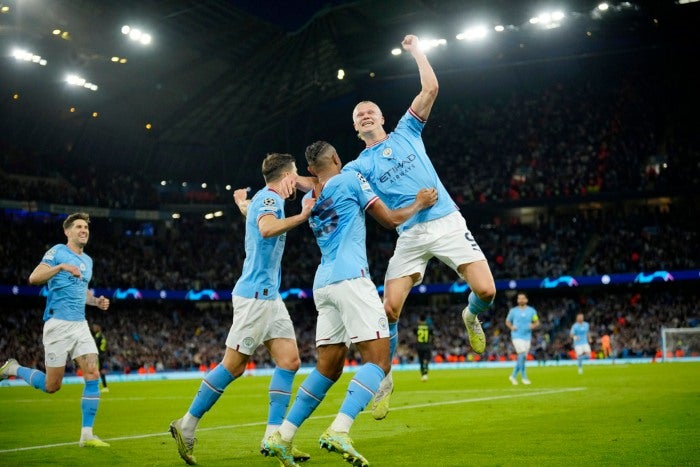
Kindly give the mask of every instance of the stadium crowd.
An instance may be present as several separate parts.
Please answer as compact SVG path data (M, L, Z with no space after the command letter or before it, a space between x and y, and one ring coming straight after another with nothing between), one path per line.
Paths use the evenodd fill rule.
M547 361L569 360L572 345L568 334L576 313L583 312L591 325L594 353L600 351L600 338L605 334L610 335L613 345L613 358L655 357L659 351L661 327L695 327L700 319L694 306L700 298L691 288L675 288L671 291L657 287L635 291L604 292L592 290L550 296L531 293L531 303L537 307L542 325L534 334L532 357ZM182 370L195 371L219 362L223 356L221 342L225 339L231 320L230 303L151 303L117 302L109 312L88 309L88 321L100 324L108 341L108 360L106 364L112 372L121 373ZM460 314L462 304L409 304L399 327L400 336L396 359L397 363L416 363L414 327L420 315L427 315L434 330L433 358L435 362L503 361L513 358L514 351L504 322L508 308L514 304L514 294L500 294L493 308L484 317L484 326L487 337L487 350L480 356L472 353ZM0 337L0 349L32 367L43 368L44 358L40 343L42 331L42 309L21 307L0 313L0 328L6 331ZM302 365L315 364L315 311L310 300L289 303L290 313L295 324ZM262 368L272 367L269 354L259 349L254 356L255 367ZM348 364L358 363L359 356L352 347L348 355Z

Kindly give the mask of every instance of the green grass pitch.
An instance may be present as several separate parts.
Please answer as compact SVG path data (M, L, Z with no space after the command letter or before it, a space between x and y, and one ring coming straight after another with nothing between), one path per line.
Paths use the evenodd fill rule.
M527 366L531 386L512 386L508 380L511 369L431 370L428 382L421 382L418 371L395 371L391 412L385 420L375 421L367 411L359 414L351 433L357 449L375 466L588 466L592 465L669 466L700 465L700 362L684 363L619 364L586 367L584 375L578 375L575 366ZM48 395L27 387L0 387L0 465L112 466L121 465L158 466L184 465L167 430L170 421L183 415L199 386L199 380L111 382L109 393L103 393L94 432L112 445L107 449L78 448L81 384L65 385L57 394ZM269 376L244 377L229 386L220 400L200 422L195 453L200 466L278 466L278 460L261 456L258 451L267 415ZM300 429L294 442L313 456L304 466L346 465L339 456L318 448L318 437L331 422L342 401L350 374L344 375L309 420ZM299 375L295 379L295 391L305 375Z

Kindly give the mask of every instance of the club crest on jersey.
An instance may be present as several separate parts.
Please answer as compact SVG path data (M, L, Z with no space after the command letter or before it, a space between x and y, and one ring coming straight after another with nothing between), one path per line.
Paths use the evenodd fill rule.
M79 267L79 268L81 271L85 271L86 269L86 267L84 263L81 263Z
M388 147L384 149L382 153L382 156L387 158L391 157L392 153L392 149Z
M274 199L275 198L265 198L263 201L263 205L266 206L274 206L276 203Z

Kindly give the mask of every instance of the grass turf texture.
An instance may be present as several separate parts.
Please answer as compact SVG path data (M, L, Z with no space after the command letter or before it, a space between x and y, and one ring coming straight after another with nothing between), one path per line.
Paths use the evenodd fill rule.
M390 414L384 421L374 421L368 411L361 413L350 432L356 448L375 466L420 465L461 466L696 465L700 456L700 363L617 364L613 366L587 366L583 375L578 375L575 366L549 367L528 366L529 386L512 386L508 379L511 369L431 370L429 382L421 382L418 371L395 371L395 387ZM57 394L47 395L28 387L0 387L0 464L7 466L40 464L65 466L124 465L159 466L185 465L178 456L175 442L166 431L170 421L184 414L200 384L197 380L110 383L110 392L102 395L94 432L112 446L107 449L78 448L82 384L65 385ZM201 466L276 466L279 462L258 453L267 415L269 377L245 377L231 384L211 411L200 422L194 454ZM294 442L313 457L305 466L347 465L338 455L318 449L318 437L333 419L342 401L350 374L345 374L299 431ZM295 380L295 390L306 375L298 375Z

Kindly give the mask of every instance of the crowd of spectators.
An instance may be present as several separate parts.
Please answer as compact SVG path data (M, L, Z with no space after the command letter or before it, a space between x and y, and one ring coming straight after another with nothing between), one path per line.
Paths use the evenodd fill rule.
M537 201L629 193L653 193L690 187L700 181L698 138L693 123L680 117L671 118L671 108L684 102L668 102L674 95L667 78L661 70L638 64L607 69L597 74L581 74L558 78L527 79L520 85L482 95L473 90L465 97L455 97L444 103L438 100L424 132L426 147L447 188L459 204L520 201ZM194 185L183 187L184 180L172 181L163 186L160 178L135 171L126 173L95 157L88 163L79 163L66 154L28 154L0 140L0 199L41 201L126 209L155 209L165 204L230 203L231 193L214 181L206 188ZM358 149L341 148L347 158ZM253 166L250 174L258 174L259 167ZM302 171L305 166L301 157L298 165Z
M541 294L531 294L531 303L538 311L542 325L535 333L532 354L546 361L569 360L572 347L568 334L576 313L583 312L591 327L594 353L600 350L600 337L605 334L611 336L613 344L613 358L655 357L660 349L662 327L696 327L700 319L696 307L700 296L689 288L675 288L671 290L654 288L630 292L611 292L581 291L552 297ZM108 367L114 373L132 373L143 369L155 371L194 371L218 363L223 356L223 346L232 318L230 304L221 302L168 304L115 302L108 312L88 308L88 322L100 324L108 340ZM484 326L487 337L487 349L481 356L471 353L461 315L462 304L422 305L412 304L407 307L400 321L399 342L396 358L398 363L416 363L416 354L414 329L420 315L427 315L434 329L434 359L440 362L485 360L494 361L509 359L514 354L509 333L504 323L507 311L514 303L513 293L500 295L492 309L484 315ZM42 328L42 309L18 305L0 313L0 347L3 355L14 357L28 366L43 368L44 358L41 342ZM289 303L290 313L295 324L302 363L309 366L315 365L315 311L311 300ZM253 359L257 368L269 368L272 364L267 352L259 349ZM359 355L352 346L348 355L348 364L359 362Z
M692 227L692 206L679 205L664 213L652 208L643 208L623 215L614 210L593 215L584 211L546 216L530 224L512 222L488 223L471 226L471 230L486 255L495 279L553 278L565 275L588 275L693 269L700 267L700 251L687 246L700 243L698 231ZM92 218L91 239L86 251L94 259L94 273L91 285L100 288L136 288L148 290L230 290L238 278L244 259L243 218L239 215L227 221L211 223L202 219L182 219L177 222L163 221L152 223L153 235L147 235L125 223L99 218ZM59 219L54 216L38 217L5 212L0 215L0 284L23 285L45 251L55 244L65 242ZM310 288L320 256L315 240L305 225L289 233L282 269L283 288ZM370 222L368 248L370 268L375 284L381 285L397 234ZM435 261L429 264L424 280L425 284L452 283L458 279L455 272Z

